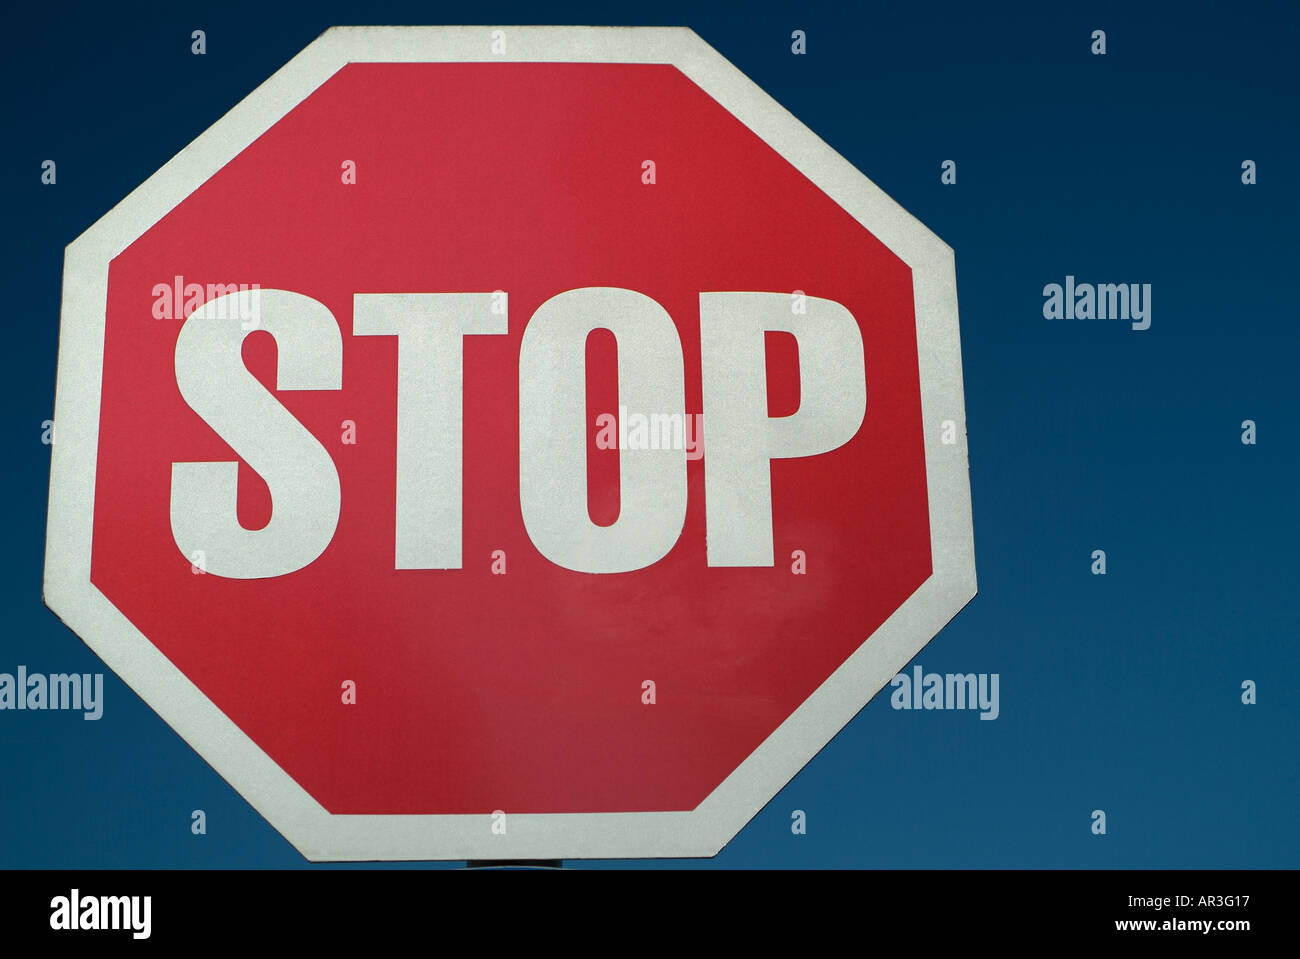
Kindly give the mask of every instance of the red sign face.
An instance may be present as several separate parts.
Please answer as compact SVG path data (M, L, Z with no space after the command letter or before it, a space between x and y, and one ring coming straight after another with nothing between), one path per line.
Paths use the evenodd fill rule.
M74 627L97 649L151 649L136 674L100 654L313 859L711 854L974 594L955 302L942 245L850 169L866 199L834 196L848 166L772 104L730 93L736 72L687 31L645 31L629 51L665 50L677 57L644 63L593 31L518 28L497 36L417 30L330 32L209 133L209 171L162 170L158 217L139 216L101 278L94 450L64 459L65 373L61 364L55 476L81 504L90 586L107 604ZM52 494L50 568L64 581L55 534L61 502ZM569 45L561 63L535 52ZM288 112L279 87L302 92Z

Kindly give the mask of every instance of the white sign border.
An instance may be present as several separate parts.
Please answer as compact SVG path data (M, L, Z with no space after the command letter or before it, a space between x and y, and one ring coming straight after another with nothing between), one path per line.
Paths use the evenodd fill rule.
M952 250L688 28L628 27L334 27L318 38L78 238L66 249L44 583L45 603L309 861L702 857L715 855L900 670L975 596L976 584L954 259ZM507 813L507 832L494 835L489 815L332 815L275 763L151 643L90 581L93 508L109 262L348 62L657 62L674 65L816 184L910 267L913 275L934 573L873 635L693 811L581 814ZM940 424L947 419L957 424L955 444L942 444ZM503 31L507 53L492 53L494 30Z

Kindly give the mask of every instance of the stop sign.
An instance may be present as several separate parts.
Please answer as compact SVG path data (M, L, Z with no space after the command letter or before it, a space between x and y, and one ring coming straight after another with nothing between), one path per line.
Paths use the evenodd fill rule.
M308 859L534 858L714 855L976 592L953 252L686 28L336 28L323 35L72 244L66 255L45 581L46 603Z

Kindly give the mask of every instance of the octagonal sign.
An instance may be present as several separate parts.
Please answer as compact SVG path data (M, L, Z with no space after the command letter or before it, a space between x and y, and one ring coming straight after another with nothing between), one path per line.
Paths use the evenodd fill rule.
M406 27L329 30L67 248L45 578L48 606L308 859L520 859L714 855L976 593L953 252L688 29Z

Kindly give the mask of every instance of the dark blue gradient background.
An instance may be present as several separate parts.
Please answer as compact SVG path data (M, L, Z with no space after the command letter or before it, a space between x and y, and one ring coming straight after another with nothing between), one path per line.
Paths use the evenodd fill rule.
M1297 7L1293 4L1065 4L900 10L896 4L321 3L294 7L240 3L7 5L0 21L3 78L4 346L0 671L104 671L102 664L40 602L50 450L40 442L40 422L52 415L63 248L329 25L364 23L607 23L625 11L637 24L687 24L956 250L980 595L918 657L927 670L1000 673L1001 718L982 723L973 711L895 712L881 694L713 860L667 864L731 867L1300 867L1296 589L1297 291ZM0 867L296 867L305 860L111 672L100 722L61 712L0 712ZM1041 288L1070 272L1081 281L1152 283L1152 328L1135 333L1120 321L1044 321ZM1090 552L1106 549L1109 575L1089 575ZM1107 30L1108 55L1089 55L1092 29ZM808 55L790 55L792 29L808 31ZM189 54L192 29L207 30L207 56ZM958 185L939 184L942 160L958 161ZM57 160L58 185L40 185L42 160ZM1240 443L1241 420L1258 422L1258 446ZM1258 706L1240 704L1242 680L1258 682ZM1259 185L1240 184L1242 160L1257 161ZM192 809L207 811L208 835L190 834ZM807 811L808 835L791 835L791 810ZM1108 835L1092 836L1089 813L1107 812Z

